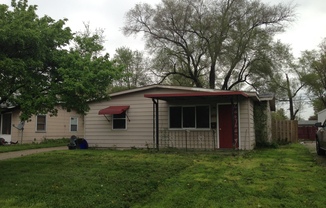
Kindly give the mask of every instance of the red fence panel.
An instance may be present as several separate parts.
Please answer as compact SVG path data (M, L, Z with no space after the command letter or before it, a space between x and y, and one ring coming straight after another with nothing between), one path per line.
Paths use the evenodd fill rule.
M298 126L298 139L301 140L309 140L313 141L315 140L315 136L316 132L318 129L317 127L313 126Z

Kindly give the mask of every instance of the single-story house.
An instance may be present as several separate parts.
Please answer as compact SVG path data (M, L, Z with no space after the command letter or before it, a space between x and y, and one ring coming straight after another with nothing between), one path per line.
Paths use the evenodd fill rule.
M110 100L99 101L90 103L90 110L84 118L85 125L84 136L87 140L90 146L109 148L164 148L169 147L173 148L216 149L233 148L245 150L250 150L255 147L254 108L262 103L266 103L266 113L270 115L270 111L275 108L274 98L265 96L261 98L255 92L233 91L229 91L177 86L152 85L110 94ZM271 127L267 125L266 130L270 131ZM270 125L271 121L266 124Z
M45 114L32 116L29 120L25 122L21 122L19 116L21 112L20 108L12 107L1 108L0 115L0 138L4 138L7 142L14 141L12 142L26 143L39 142L45 139L49 139L70 138L72 134L82 138L84 134L84 125L83 116L78 114L74 111L68 112L60 107L56 107L58 111L57 116L52 116L49 114Z

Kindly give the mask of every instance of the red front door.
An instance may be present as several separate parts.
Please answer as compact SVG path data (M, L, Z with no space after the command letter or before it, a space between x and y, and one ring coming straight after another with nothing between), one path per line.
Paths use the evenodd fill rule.
M219 105L218 108L218 119L219 129L219 148L233 148L233 133L234 129L233 129L232 125L234 125L234 122L232 122L232 118L234 118L232 111L232 105ZM237 113L237 111L234 112Z

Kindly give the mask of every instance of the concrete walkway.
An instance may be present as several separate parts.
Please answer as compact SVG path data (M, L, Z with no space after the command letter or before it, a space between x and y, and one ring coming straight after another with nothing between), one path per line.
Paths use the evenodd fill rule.
M8 152L4 153L0 153L0 160L4 160L14 158L16 158L28 155L33 154L44 152L47 152L57 150L68 150L68 147L66 146L63 146L59 147L44 148L38 149L33 149L18 151ZM303 142L302 144L306 146L312 154L316 154L315 146L315 142ZM326 160L326 157L325 158Z
M44 152L47 152L57 150L68 150L68 148L67 146L64 146L60 147L54 147L48 148L32 149L19 151L15 151L3 153L0 153L0 160L4 160L14 158L16 158L28 155L33 154Z

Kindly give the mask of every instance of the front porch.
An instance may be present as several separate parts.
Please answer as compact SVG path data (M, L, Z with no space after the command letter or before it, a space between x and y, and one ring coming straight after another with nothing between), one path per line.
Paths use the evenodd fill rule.
M218 140L216 134L216 130L202 130L204 131L196 130L172 130L164 129L160 131L159 138L159 148L169 148L188 149L211 150L215 150L219 148Z

